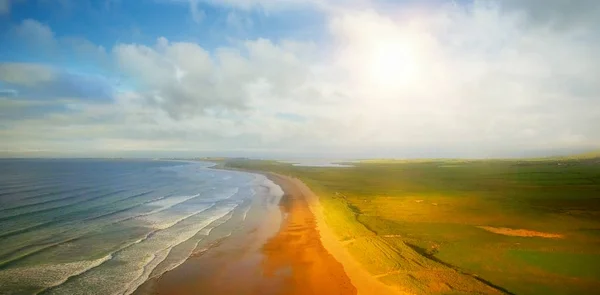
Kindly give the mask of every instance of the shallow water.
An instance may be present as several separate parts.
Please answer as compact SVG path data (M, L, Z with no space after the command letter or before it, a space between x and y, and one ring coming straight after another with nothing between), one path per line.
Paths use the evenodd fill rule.
M276 189L264 190L274 186L263 176L240 172L209 169L210 163L127 160L0 160L0 294L130 294L148 278L157 276L177 266L187 259L212 229L232 217L235 211L245 215L253 197L257 193L279 193Z

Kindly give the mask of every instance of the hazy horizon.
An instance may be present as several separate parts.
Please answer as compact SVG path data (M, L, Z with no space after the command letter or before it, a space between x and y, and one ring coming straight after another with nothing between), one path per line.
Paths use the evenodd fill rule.
M600 30L600 1L584 0L571 3L559 0L454 1L298 0L152 0L146 1L90 0L80 1L0 0L0 121L0 157L194 157L217 156L268 158L505 158L567 155L600 149Z
M70 152L58 153L4 153L0 152L0 159L74 159L83 158L112 159L116 158L131 159L151 159L155 158L162 159L182 159L215 158L221 157L230 158L244 158L270 160L291 161L302 161L319 160L328 162L376 159L474 159L519 159L553 157L573 156L582 154L598 152L597 148L592 150L557 150L527 151L511 154L504 154L488 155L482 154L469 156L462 154L458 151L454 153L448 153L442 154L425 151L410 153L404 153L392 152L376 154L368 153L300 153L265 151L245 152L223 151L189 151L185 152L165 151L156 151L152 152L142 151L117 152L113 153L91 153L87 152L77 153Z

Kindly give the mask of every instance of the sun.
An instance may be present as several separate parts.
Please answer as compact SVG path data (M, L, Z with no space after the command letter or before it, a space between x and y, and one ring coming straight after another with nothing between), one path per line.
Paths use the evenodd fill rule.
M394 89L405 86L413 82L417 74L417 57L415 52L407 42L393 41L379 41L374 43L369 53L367 64L368 69L367 74L369 79L373 85L386 89Z

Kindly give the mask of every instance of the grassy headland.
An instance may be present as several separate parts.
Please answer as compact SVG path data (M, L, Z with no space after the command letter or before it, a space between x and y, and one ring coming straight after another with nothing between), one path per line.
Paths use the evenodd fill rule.
M274 172L299 178L317 194L324 209L326 222L345 244L350 253L370 272L386 283L412 294L462 294L466 293L507 294L592 294L600 289L600 159L593 157L571 157L528 160L435 160L401 161L377 160L358 163L352 168L300 167L273 161L260 161L239 159L225 161L227 167Z

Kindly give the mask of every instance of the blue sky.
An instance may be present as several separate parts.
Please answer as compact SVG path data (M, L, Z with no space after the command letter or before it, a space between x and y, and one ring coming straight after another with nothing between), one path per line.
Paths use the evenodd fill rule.
M195 154L378 157L481 157L539 155L575 152L600 148L600 111L599 62L595 54L600 49L597 29L600 7L596 1L583 0L571 5L559 0L453 1L286 0L144 0L0 0L0 137L0 153L9 156L36 156L191 155Z
M324 15L309 7L300 7L291 11L271 13L265 8L258 6L250 8L230 6L217 6L202 2L161 0L127 1L116 0L54 1L44 0L12 1L10 12L0 18L2 33L0 41L5 45L0 48L0 58L5 62L37 63L55 67L61 72L60 84L49 85L55 89L27 89L4 83L10 89L16 88L23 97L45 98L50 96L63 97L75 92L71 96L85 98L108 99L113 88L127 88L134 87L116 70L104 60L97 60L93 53L82 53L81 47L86 46L85 50L110 51L115 45L131 43L153 45L159 37L167 37L172 42L192 42L210 50L237 40L264 38L275 41L284 39L317 40L323 39L321 27L325 26ZM21 32L27 23L33 22L47 30L50 37L30 36L36 32ZM198 11L198 16L193 15L192 6Z
M50 27L57 38L78 36L86 39L99 46L110 48L117 43L134 43L153 44L158 37L166 36L173 41L189 41L197 43L208 48L213 48L227 42L229 38L240 37L244 39L266 38L276 40L284 38L311 39L320 39L319 31L325 24L324 15L307 6L292 10L274 13L260 7L250 9L211 5L203 2L196 3L201 18L195 21L188 2L167 0L117 1L106 0L62 1L13 1L10 14L0 19L5 34L9 33L11 25L27 19L33 19ZM19 59L28 59L12 48L2 48L2 56ZM228 23L228 17L233 14L239 18L240 26Z

